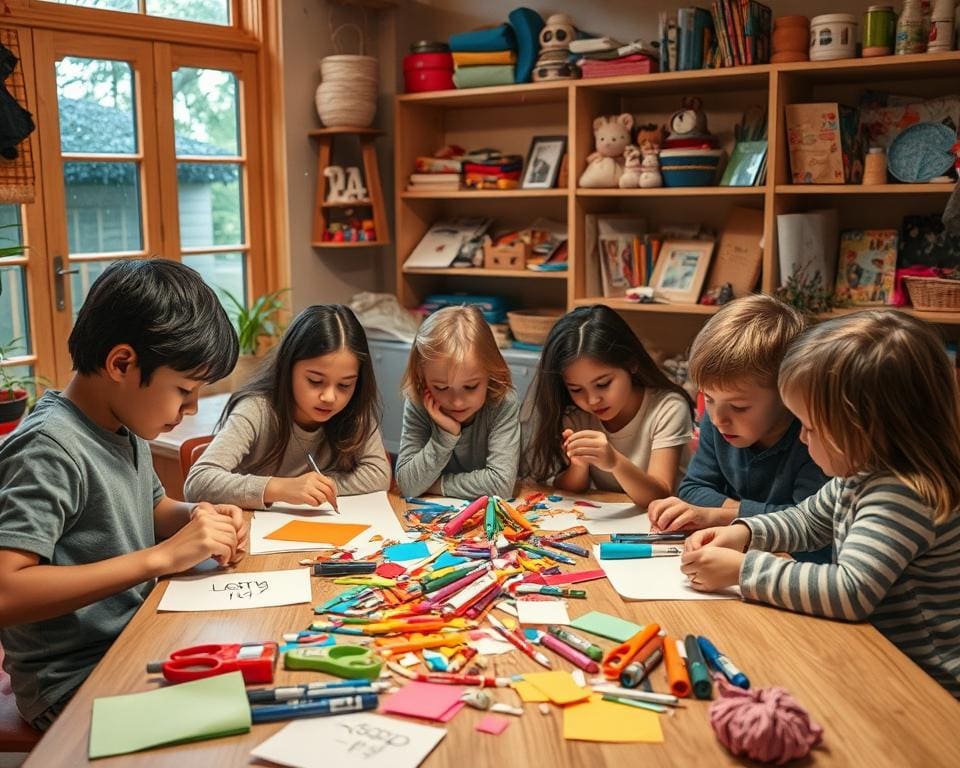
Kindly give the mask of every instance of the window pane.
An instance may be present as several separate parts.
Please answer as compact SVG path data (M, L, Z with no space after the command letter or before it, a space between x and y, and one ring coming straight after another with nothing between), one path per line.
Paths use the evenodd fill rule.
M178 190L181 246L185 248L240 244L244 242L244 232L241 201L242 195L240 176L240 166L236 164L180 163L178 167Z
M206 282L217 290L222 302L229 313L234 311L232 303L226 302L221 294L223 290L229 291L241 303L246 304L246 270L244 253L217 253L215 254L189 255L183 256L183 263L198 271Z
M109 260L90 262L72 262L69 268L79 270L76 274L71 275L71 295L73 318L75 320L91 286L98 276L114 262Z
M219 155L236 156L239 152L239 132L237 98L237 81L233 73L226 71L183 67L171 73L173 82L176 149L178 155Z
M45 1L59 4L83 7L129 12L138 13L138 4L137 0L47 0Z
M0 205L0 249L17 247L21 245L23 241L23 235L20 215L21 211L20 205L16 204L8 204L6 205Z
M141 250L143 246L140 219L139 168L137 163L103 162L66 162L64 168L66 193L69 252L73 254Z
M130 154L137 149L132 70L129 62L67 57L57 63L58 103L60 118L61 148L63 152Z
M0 280L3 290L0 296L0 345L6 346L13 340L19 340L16 349L10 353L14 355L25 355L30 353L31 347L27 296L24 270L22 266L0 268Z
M157 16L222 25L230 25L230 0L146 0L146 9L148 14Z

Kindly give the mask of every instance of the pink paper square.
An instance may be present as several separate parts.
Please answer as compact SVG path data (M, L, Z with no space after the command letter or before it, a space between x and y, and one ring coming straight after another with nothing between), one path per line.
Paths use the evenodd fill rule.
M491 715L486 715L476 726L476 730L482 732L494 735L500 735L510 724L509 720Z
M412 681L408 683L399 691L384 698L384 702L380 709L381 713L403 715L442 722L447 722L462 708L463 703L460 699L464 691L463 687Z
M592 570L588 571L580 571L550 575L543 577L546 584L553 586L583 582L605 578L607 574L602 570Z

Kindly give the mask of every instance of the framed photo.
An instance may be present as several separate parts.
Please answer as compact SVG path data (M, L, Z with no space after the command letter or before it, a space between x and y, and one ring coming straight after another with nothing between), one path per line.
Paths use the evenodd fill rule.
M532 140L527 157L521 182L521 187L529 189L550 189L555 186L565 152L567 140L565 136L536 136Z
M709 266L714 247L714 241L694 240L668 240L663 243L656 264L651 282L656 294L672 302L683 303L697 303Z

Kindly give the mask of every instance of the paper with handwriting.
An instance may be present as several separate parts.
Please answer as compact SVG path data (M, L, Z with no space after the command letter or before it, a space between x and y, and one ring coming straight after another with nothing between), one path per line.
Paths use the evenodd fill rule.
M306 567L293 570L241 573L219 573L175 578L170 580L158 606L158 611L200 611L231 610L308 603L312 600L310 577L310 572Z

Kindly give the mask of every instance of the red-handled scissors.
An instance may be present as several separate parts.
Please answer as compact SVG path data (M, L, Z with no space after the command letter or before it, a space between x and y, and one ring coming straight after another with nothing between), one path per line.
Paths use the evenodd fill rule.
M174 683L179 683L240 670L246 684L273 683L274 670L278 656L278 645L274 642L257 643L217 644L198 645L173 652L168 661L155 661L147 664L147 673L162 673L165 679Z

